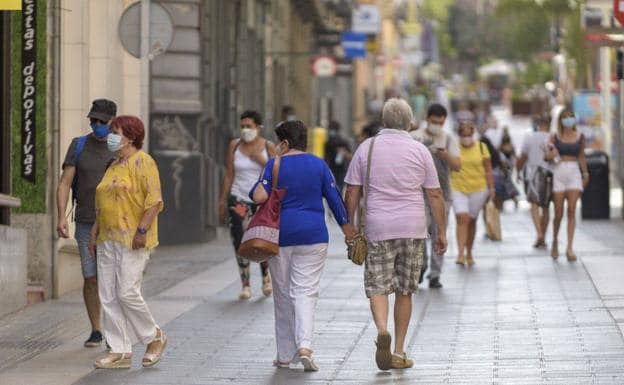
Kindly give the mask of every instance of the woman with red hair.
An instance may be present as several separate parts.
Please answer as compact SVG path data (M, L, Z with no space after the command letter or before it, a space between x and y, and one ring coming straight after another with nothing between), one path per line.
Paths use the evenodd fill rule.
M116 155L95 191L96 221L92 229L90 247L91 253L97 256L99 293L103 314L103 333L110 347L110 353L94 362L96 368L131 368L132 346L130 328L147 348L142 363L143 367L153 366L159 362L167 343L167 337L155 321L141 293L142 274L150 254L158 244L157 216L163 207L159 174L155 161L146 153L141 150L145 134L143 124L139 118L132 116L120 116L113 119L107 141L108 149Z

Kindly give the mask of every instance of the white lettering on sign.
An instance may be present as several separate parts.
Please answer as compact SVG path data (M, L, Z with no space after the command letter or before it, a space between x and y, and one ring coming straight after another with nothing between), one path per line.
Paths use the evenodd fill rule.
M23 0L22 25L22 101L21 158L21 173L22 177L32 183L36 183L36 81L36 4L35 0Z

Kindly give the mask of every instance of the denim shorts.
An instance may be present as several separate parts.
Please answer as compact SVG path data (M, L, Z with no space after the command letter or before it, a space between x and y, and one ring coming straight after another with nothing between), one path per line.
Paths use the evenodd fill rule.
M93 224L89 223L75 222L75 238L77 242L81 261L82 274L85 279L95 277L97 276L97 263L95 258L90 255L89 248L90 235Z

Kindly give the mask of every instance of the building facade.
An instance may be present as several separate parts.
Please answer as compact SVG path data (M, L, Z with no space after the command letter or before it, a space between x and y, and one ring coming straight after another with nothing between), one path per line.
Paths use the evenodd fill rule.
M26 305L28 292L31 303L57 296L83 285L75 240L58 239L56 232L57 217L55 197L64 157L72 139L90 132L86 115L94 98L107 98L116 101L119 114L137 115L147 122L147 150L157 161L160 169L165 205L160 222L161 244L203 242L215 237L218 226L217 203L224 169L228 141L238 136L239 116L244 109L257 109L265 118L265 134L270 137L283 105L293 105L299 118L312 126L318 122L316 86L310 67L311 58L316 54L315 34L327 27L327 20L336 20L335 9L318 0L165 0L157 2L164 8L173 27L171 44L144 67L140 59L128 53L119 39L119 21L135 0L22 0L23 11L2 12L0 16L0 63L2 92L0 104L3 127L11 127L0 135L1 156L0 181L0 273L9 272L13 280L0 276L0 303L5 313ZM22 207L8 209L19 200ZM23 50L32 43L34 51Z

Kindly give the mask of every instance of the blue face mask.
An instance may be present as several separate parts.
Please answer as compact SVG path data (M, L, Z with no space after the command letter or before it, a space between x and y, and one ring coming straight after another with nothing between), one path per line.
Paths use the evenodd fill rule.
M110 127L110 125L106 124L98 124L94 122L90 124L90 125L96 138L100 139L104 139L109 133Z
M122 137L122 136L117 134L111 133L107 135L107 146L110 152L114 152L113 153L118 151L126 145L121 145Z
M564 128L572 128L575 126L576 122L576 121L575 117L565 117L567 118L563 118L561 122Z

